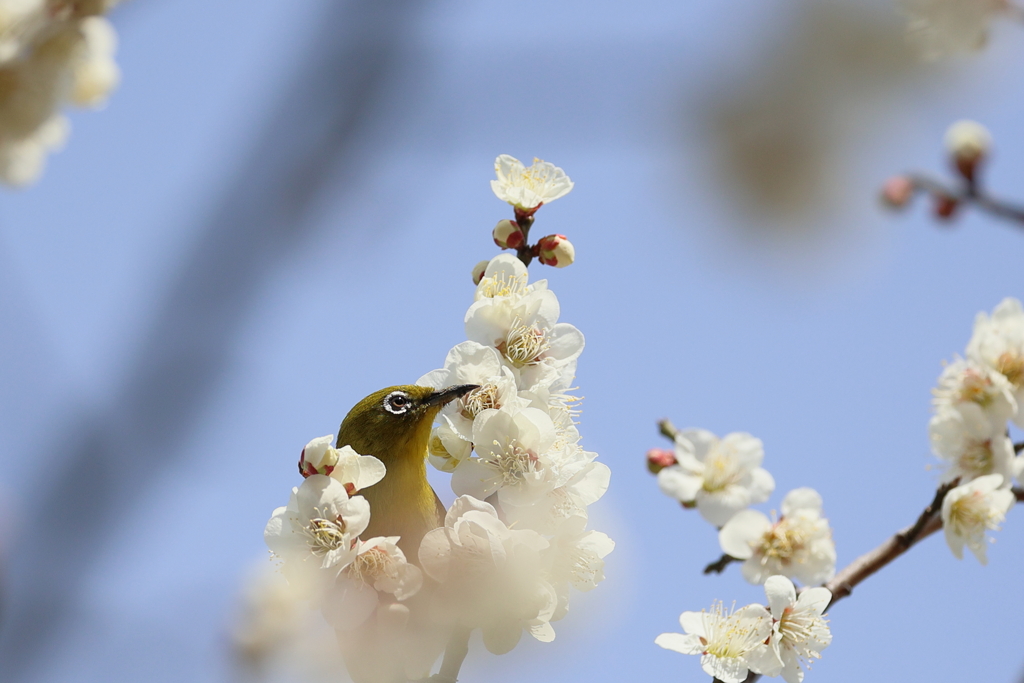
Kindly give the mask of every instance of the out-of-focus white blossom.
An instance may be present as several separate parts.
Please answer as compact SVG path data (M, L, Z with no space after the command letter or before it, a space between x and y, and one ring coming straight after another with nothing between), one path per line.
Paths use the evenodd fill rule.
M573 263L575 259L575 250L573 245L564 235L555 234L542 237L536 245L537 255L542 264L560 268L565 267Z
M576 360L584 348L584 336L572 325L558 322L560 310L557 298L543 280L527 285L524 276L525 267L512 255L501 255L493 260L477 290L477 299L466 313L465 322L466 335L471 340L498 350L505 364L515 375L519 388L527 390L536 385L556 385L560 390L568 387L567 381L575 374Z
M48 154L59 149L67 137L68 124L59 111L66 104L95 107L102 105L119 80L119 70L113 58L116 48L116 35L110 23L101 15L114 3L92 0L75 2L24 0L3 0L0 4L0 181L17 186L33 183L42 172Z
M951 125L947 130L944 139L945 146L950 155L959 163L974 164L987 155L991 147L992 140L991 135L985 127L975 121L967 120L960 120Z
M957 409L946 409L933 416L929 424L929 434L933 452L945 461L947 468L943 475L943 481L951 481L958 478L963 484L984 475L999 474L1009 481L1014 475L1015 456L1012 443L1005 431L1005 421L997 428L978 410L963 410L974 406L968 405Z
M748 675L750 668L749 655L772 635L772 617L762 605L749 605L733 612L723 610L722 603L715 603L709 611L681 613L680 622L685 634L663 633L656 638L655 643L663 648L686 654L700 655L703 671L725 683L741 683Z
M686 505L695 505L702 516L711 523L720 527L739 511L752 505L766 501L774 489L774 478L760 466L763 459L763 446L760 440L746 433L731 433L720 439L706 430L688 429L680 432L675 441L677 464L663 469L658 473L658 483L662 491Z
M741 510L722 527L719 537L723 552L735 558L745 561L742 567L743 576L751 583L762 584L772 575L781 575L797 579L806 585L820 584L831 579L835 573L836 553L828 521L822 514L822 499L814 489L800 488L789 492L782 503L782 518L773 523L763 513L753 510Z
M499 155L495 161L495 171L497 179L491 181L491 187L498 198L529 214L544 204L549 203L567 194L574 185L562 169L536 158L530 167L526 167L517 159L508 155Z
M1006 422L1017 413L1017 403L1013 393L1013 387L1003 374L987 366L972 360L957 359L945 367L939 379L937 388L933 390L935 412L940 415L952 409L974 416L984 417L989 423L993 432L1005 432Z
M769 643L758 647L749 657L752 670L770 676L782 676L787 683L801 683L805 675L800 662L810 664L811 660L820 659L820 652L830 644L832 639L827 620L822 617L833 595L826 587L814 587L803 590L798 599L793 583L785 576L772 576L767 579L764 585L774 623Z
M283 561L282 570L289 579L315 590L335 579L355 558L354 542L369 524L370 511L368 502L361 496L349 498L344 484L328 476L318 474L307 477L299 487L293 489L288 505L275 509L264 530L264 538L271 551Z
M541 642L553 640L555 633L549 622L558 606L557 593L547 579L542 553L550 547L548 541L535 531L524 529L509 529L500 519L492 506L467 495L457 499L446 515L445 527L428 532L420 546L419 559L424 572L442 585L436 590L434 605L438 621L481 629L485 645L492 653L501 654L515 647L524 629Z
M326 619L336 628L345 630L354 628L364 623L379 608L379 592L393 595L396 600L403 601L417 593L423 584L422 572L417 566L410 564L397 544L399 537L379 537L357 542L355 556L328 590L323 603L323 612Z
M922 57L929 60L957 53L978 51L987 44L991 21L1007 9L1007 0L901 0L902 7L909 20L908 36L918 49Z
M966 352L969 359L986 366L1003 375L1012 387L1018 410L1014 418L1018 426L1024 427L1024 417L1019 409L1024 401L1024 310L1019 300L1014 298L1006 298L995 308L990 316L983 312L977 315L972 336L968 344Z
M942 517L946 540L957 559L962 559L964 544L972 551L982 565L987 564L986 539L985 533L989 530L996 531L1015 501L1014 493L1009 489L1010 482L997 473L977 478L948 492L943 500Z

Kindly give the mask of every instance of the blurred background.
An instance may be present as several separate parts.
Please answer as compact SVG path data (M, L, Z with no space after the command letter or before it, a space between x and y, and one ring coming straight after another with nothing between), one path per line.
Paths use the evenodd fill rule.
M822 493L842 567L914 519L931 498L938 478L927 440L930 392L945 360L964 350L975 314L1023 291L1024 231L968 211L951 225L937 225L920 204L904 215L887 214L875 199L885 177L911 168L945 172L941 136L953 120L972 117L990 128L996 143L987 183L997 195L1024 198L1023 30L998 24L989 49L979 55L921 64L904 45L904 19L884 0L745 0L741 2L468 2L464 0L397 0L312 2L135 0L114 11L123 81L104 112L72 112L72 137L34 188L0 193L0 679L18 681L245 681L231 646L244 580L269 562L261 534L272 509L286 503L302 445L332 431L355 401L383 386L413 382L465 338L461 320L472 298L471 267L496 253L489 230L511 211L489 191L494 156L540 157L566 169L577 188L540 212L534 234L566 233L576 246L578 263L562 271L534 264L531 278L549 278L567 321L581 329L589 342L579 364L583 443L613 469L611 489L591 511L592 525L618 542L598 590L576 596L551 645L529 640L501 658L473 648L461 680L705 680L697 662L652 644L686 610L764 600L733 566L719 577L699 573L720 552L713 528L659 492L643 461L661 418L718 432L747 431L763 439L777 491L763 510L777 509L787 490L809 485ZM1024 523L1012 509L985 566L954 559L939 534L866 582L830 614L834 641L807 681L1021 680L1024 675L1017 610L1024 601ZM447 503L453 498L444 474L434 484Z

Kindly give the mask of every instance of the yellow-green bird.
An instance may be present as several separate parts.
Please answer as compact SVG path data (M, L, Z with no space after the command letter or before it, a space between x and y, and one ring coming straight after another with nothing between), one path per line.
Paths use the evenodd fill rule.
M369 395L352 408L341 424L336 442L337 449L349 445L359 454L376 456L387 468L382 481L359 491L370 504L370 524L361 536L365 540L379 536L401 536L398 544L408 561L418 564L418 549L423 536L428 532L443 525L446 510L426 478L426 462L428 443L434 418L444 405L476 389L477 385L460 385L441 390L412 385L388 387ZM355 683L396 683L426 676L448 640L447 630L429 622L426 616L426 592L422 591L405 603L405 624L395 628L382 621L380 614L355 631L339 632L339 643L350 675ZM460 663L465 654L465 643L454 649Z
M400 536L399 546L409 562L418 563L418 551L421 540L428 531L443 525L446 511L426 478L426 460L428 443L434 418L444 405L476 389L477 385L460 385L441 390L413 385L388 387L369 395L352 408L341 424L336 441L337 449L347 445L362 455L372 455L383 462L387 470L385 477L378 483L359 492L370 503L370 524L362 536L363 540L379 536Z

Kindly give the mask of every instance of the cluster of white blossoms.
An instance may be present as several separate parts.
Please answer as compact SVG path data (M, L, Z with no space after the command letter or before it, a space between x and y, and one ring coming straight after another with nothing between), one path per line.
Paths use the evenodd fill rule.
M958 358L944 368L934 392L935 414L928 425L932 451L944 462L943 482L957 481L959 485L946 495L942 511L946 539L955 555L960 558L965 544L982 563L986 562L985 531L996 529L1015 500L1010 489L1015 478L1019 479L1024 471L1024 456L1016 455L1007 431L1008 421L1024 427L1024 311L1018 299L1007 298L998 305L991 315L979 312L964 358Z
M720 439L706 430L689 429L676 432L674 452L655 450L648 454L649 463L657 472L659 486L664 493L678 500L686 507L695 507L705 519L719 529L719 540L723 553L733 559L743 561L742 574L749 582L762 585L771 575L783 575L809 586L831 580L835 572L836 554L828 520L824 517L821 496L811 488L800 488L789 492L782 503L782 517L771 519L759 511L747 509L751 505L766 502L776 486L771 475L760 466L764 457L762 441L748 434L732 433Z
M978 51L986 45L992 21L1009 10L1009 0L901 0L901 7L908 20L908 36L923 58L931 60L951 54Z
M831 591L823 587L804 589L798 598L793 584L787 577L776 575L767 578L764 584L769 608L755 604L736 610L725 611L721 603L714 604L709 611L684 612L679 619L685 634L663 633L654 642L663 648L686 654L700 655L702 670L724 683L742 683L750 671L773 677L781 675L788 683L801 683L805 673L800 663L809 664L831 643L831 634L823 614L832 599Z
M0 181L19 186L34 182L42 172L48 153L59 148L66 138L69 124L60 111L65 104L87 107L101 107L121 77L115 60L116 35L112 25L103 15L121 0L0 0Z
M357 454L349 445L337 450L331 446L332 435L312 439L302 452L298 466L305 479L299 487L293 488L288 506L275 509L265 529L264 538L271 551L281 560L281 570L293 586L322 606L325 617L337 629L352 629L365 622L378 608L388 609L394 601L403 601L416 593L424 581L420 569L409 562L397 544L398 537L376 537L361 541L359 537L369 524L370 508L365 498L355 494L381 480L385 474L384 464L373 456ZM381 600L381 593L389 594L386 600Z
M417 384L438 389L467 384L479 387L443 407L431 436L429 460L436 468L452 473L452 488L459 497L448 512L444 527L428 533L423 540L419 558L425 574L441 584L434 602L439 621L482 630L486 647L497 654L516 646L524 629L540 641L554 638L551 622L562 618L568 610L570 586L586 592L603 579L603 559L615 544L602 532L587 530L587 507L599 499L607 489L611 471L580 446L580 436L574 421L578 399L569 394L585 339L573 325L559 322L559 302L544 280L529 283L526 267L513 255L498 255L486 265L464 323L468 340L451 349L442 368L424 375Z

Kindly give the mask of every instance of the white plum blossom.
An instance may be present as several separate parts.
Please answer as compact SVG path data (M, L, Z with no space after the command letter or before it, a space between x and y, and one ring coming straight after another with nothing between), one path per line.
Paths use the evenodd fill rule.
M583 593L591 590L604 580L604 558L615 548L615 543L604 533L585 529L587 521L585 517L572 517L562 523L552 543L550 553L550 580L557 592L559 599L558 608L550 620L556 621L564 617L568 610L569 585Z
M91 107L101 106L119 81L119 70L113 58L116 47L116 35L110 22L101 15L114 3L23 0L0 2L0 181L17 186L30 184L41 174L48 154L60 148L66 139L69 126L60 109L67 104Z
M971 550L982 565L987 564L986 541L985 531L998 529L1006 514L1015 502L1015 494L1008 488L1010 482L998 474L989 474L975 479L948 492L943 500L942 519L946 540L953 553L958 559L962 559L965 545Z
M765 675L777 677L780 673L787 683L801 683L805 674L800 662L808 664L814 659L820 659L820 652L831 643L832 636L823 613L832 599L832 592L822 586L804 589L798 599L793 583L784 576L772 576L767 579L764 585L774 623L769 643L758 647L750 657L752 669Z
M558 322L560 310L557 298L543 280L529 285L515 272L519 269L511 265L519 261L510 255L501 255L495 258L477 289L477 299L466 313L465 322L466 335L472 341L495 348L501 355L504 365L512 371L520 389L527 390L539 384L565 389L575 372L576 360L584 348L584 336L572 325Z
M1005 424L995 429L986 417L976 410L947 409L934 416L929 423L929 434L933 452L948 465L941 480L948 482L959 478L962 484L984 475L999 474L1009 481L1014 475L1015 458L1012 442L1005 432Z
M663 648L686 654L700 655L703 671L725 683L741 683L748 675L750 668L749 655L767 640L772 632L772 617L762 605L750 605L734 611L726 611L720 602L712 605L709 611L681 613L680 622L685 634L663 633L656 638L655 643Z
M537 532L526 529L509 529L500 519L492 506L468 496L460 496L448 511L443 528L433 530L424 537L419 552L420 565L428 576L441 584L434 595L436 616L441 623L456 623L469 628L480 628L486 648L497 655L508 652L517 644L524 629L539 641L547 642L554 639L554 630L549 623L558 605L558 597L546 574L543 552L549 548L549 542Z
M922 57L929 60L952 54L978 51L986 45L992 20L1007 10L1008 0L902 0L901 5L908 18L908 36L918 49Z
M283 560L282 570L289 579L316 589L318 585L334 578L355 559L355 541L369 523L370 511L368 502L361 496L349 498L344 484L328 476L317 474L306 478L300 486L293 489L288 505L275 509L264 530L264 538L271 551Z
M763 459L763 446L760 440L746 433L731 433L720 439L710 432L698 428L680 431L675 442L677 464L665 468L658 473L658 483L662 491L688 506L695 505L702 516L712 524L721 527L736 513L752 505L766 501L774 489L774 478L760 466Z
M371 455L360 455L352 447L347 445L338 450L332 446L333 436L328 435L311 440L301 452L298 466L300 473L307 477L316 474L328 475L345 485L347 494L352 495L380 481L386 475L386 468L380 460Z
M480 413L475 420L473 442L478 456L464 461L453 474L452 487L456 494L469 495L482 500L497 491L499 500L515 505L530 505L556 486L555 472L547 453L555 443L556 434L553 423L547 414L535 408L526 408L518 411L488 409Z
M441 422L435 431L450 459L455 461L450 464L444 463L438 468L452 471L467 457L473 441L473 422L480 413L488 409L515 408L526 408L530 401L519 397L515 376L503 363L501 354L493 347L466 340L453 348L444 360L444 368L429 372L418 380L416 384L441 389L466 384L476 384L477 388L445 405L441 410L439 418ZM451 442L452 435L465 441L465 445ZM445 427L452 433L437 433Z
M403 601L417 593L423 584L422 572L417 566L408 562L403 552L397 545L399 537L377 537L357 543L355 556L328 591L323 604L324 616L333 627L341 629L351 629L360 625L376 612L380 603L379 592L393 595L395 600Z
M788 493L782 503L782 518L773 523L764 513L753 510L743 510L731 518L721 529L719 537L723 552L732 557L744 561L741 574L751 583L762 584L771 576L779 574L797 579L806 585L818 584L830 580L835 573L836 553L828 521L822 514L822 499L814 489L798 488Z
M1017 403L1013 394L1013 388L1003 374L974 360L957 359L945 367L933 392L934 397L933 404L936 413L940 415L954 409L964 413L984 417L989 423L993 432L1005 431L1006 423L1017 413Z
M574 185L562 169L536 158L530 167L525 167L518 159L504 154L497 157L495 161L496 180L491 181L492 190L499 199L513 205L516 209L530 215L543 204L549 203L567 194Z
M1024 399L1024 310L1019 300L1014 298L1006 298L995 308L990 316L983 312L977 315L972 336L968 344L966 352L969 359L992 369L1004 376L1011 386L1018 408ZM1018 411L1013 420L1020 426L1024 427L1023 411Z

